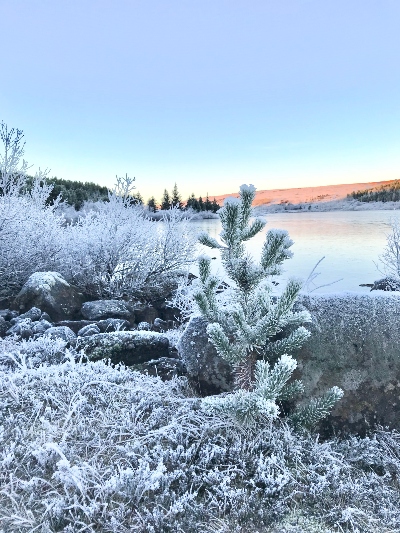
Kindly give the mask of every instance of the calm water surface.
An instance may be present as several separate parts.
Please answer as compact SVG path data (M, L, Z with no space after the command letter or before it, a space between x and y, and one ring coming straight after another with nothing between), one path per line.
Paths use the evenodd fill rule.
M267 224L265 229L248 243L247 249L255 258L259 258L266 231L272 228L286 229L294 243L292 249L294 256L284 264L285 272L281 277L282 282L292 276L306 279L318 261L325 256L325 258L315 271L321 274L316 278L314 286L328 284L340 278L344 278L333 285L314 290L318 293L345 291L369 292L369 288L359 287L360 283L370 283L382 277L375 264L383 251L386 241L386 236L390 230L390 220L400 217L398 211L353 211L348 212L296 213L284 213L266 215ZM219 219L190 222L199 231L205 231L217 239L221 229L221 225ZM213 263L214 270L222 271L218 252L201 246L202 251L217 258Z

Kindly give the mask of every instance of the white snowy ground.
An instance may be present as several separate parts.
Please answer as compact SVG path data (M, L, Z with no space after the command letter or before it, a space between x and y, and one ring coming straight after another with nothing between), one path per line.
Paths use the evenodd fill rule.
M400 434L380 430L366 439L350 438L344 441L321 442L316 435L296 434L283 423L268 424L251 431L237 426L231 421L209 416L202 411L201 404L183 378L167 382L140 374L123 367L114 368L101 361L94 363L77 362L62 344L37 341L18 342L12 339L0 340L0 528L1 532L146 532L294 533L309 532L398 532L400 528Z
M396 210L400 209L400 202L361 202L357 200L350 200L344 199L325 202L309 202L297 204L291 204L286 210L284 204L261 205L254 208L255 215L260 215L270 213L293 212L315 212L338 211L365 211L388 210Z

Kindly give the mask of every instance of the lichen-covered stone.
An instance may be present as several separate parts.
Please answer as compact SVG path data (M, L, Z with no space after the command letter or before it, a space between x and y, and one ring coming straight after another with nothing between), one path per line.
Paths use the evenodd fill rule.
M225 360L219 357L212 343L208 340L208 336L206 330L208 322L201 317L193 317L190 321L178 344L178 351L181 358L186 367L188 376L202 395L211 395L232 390L233 378L231 367Z
M13 302L13 307L20 312L24 312L34 307L36 307L47 313L53 321L58 321L72 318L76 318L79 314L84 298L77 288L71 285L57 272L37 272L31 275Z
M21 318L7 330L6 335L16 335L24 339L28 339L34 335L33 330L33 324L31 318Z
M24 313L19 316L19 319L28 318L32 320L33 322L36 321L40 320L42 313L42 312L39 308L35 307L32 307L30 310Z
M137 331L117 331L119 332L102 333L88 337L80 337L77 342L76 349L78 350L83 349L86 354L91 360L106 359L110 359L112 363L116 364L122 362L128 366L140 364L151 360L169 356L169 341L167 337L161 334L153 332Z
M87 302L83 304L81 311L84 318L88 320L99 320L109 318L115 318L126 319L133 323L134 319L134 311L132 306L125 301L115 300L99 300L97 301Z
M104 333L107 332L127 330L132 329L129 321L123 319L111 318L107 319L98 321L97 325L99 328L100 332Z
M152 376L158 376L164 381L170 380L174 377L183 375L185 371L183 363L180 359L176 358L168 357L162 357L155 360L151 360L147 362L140 364L135 365L132 367L133 369Z
M45 331L44 336L46 336L55 339L60 339L74 346L76 341L76 336L74 332L69 328L65 326L58 326L56 327L51 327Z
M343 397L323 425L330 430L363 433L376 424L400 429L400 298L399 294L379 293L365 295L354 293L341 293L337 294L302 296L300 301L312 314L312 323L309 327L312 335L295 357L299 362L295 377L303 379L307 397L317 396L336 384L344 390Z
M32 329L33 333L37 335L40 335L52 327L52 324L46 320L42 319L41 320L34 323Z
M4 337L6 334L6 333L10 327L10 325L1 315L0 317L0 338Z
M96 323L92 324L89 324L80 329L77 334L78 337L85 337L94 335L100 333L100 329Z

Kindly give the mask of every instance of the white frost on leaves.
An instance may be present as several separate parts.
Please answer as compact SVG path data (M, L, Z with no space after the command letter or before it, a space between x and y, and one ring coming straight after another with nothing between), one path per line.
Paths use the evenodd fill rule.
M283 423L270 421L254 430L245 431L230 421L211 416L199 409L200 400L193 395L185 379L181 378L167 382L132 371L122 366L113 367L102 361L85 363L77 362L71 354L62 363L34 368L28 364L10 366L0 363L0 503L3 529L19 531L21 516L29 516L29 529L57 528L61 519L63 530L72 532L77 522L89 532L106 531L156 532L179 529L189 533L198 533L200 522L211 523L217 520L229 531L234 531L237 523L261 529L272 516L277 532L284 529L278 524L289 515L295 500L297 512L304 512L311 520L326 517L322 530L350 527L351 531L373 532L377 522L391 532L400 528L400 497L392 473L400 470L400 438L398 433L381 431L365 439L356 438L319 442L315 437L295 433ZM275 403L254 398L259 409L270 419L277 415ZM7 339L0 347L2 353L7 349L17 352L28 345ZM379 466L379 475L374 472L373 465ZM283 363L290 365L291 361L284 358ZM132 507L140 511L132 515Z
M57 283L70 287L69 283L57 272L34 272L29 278L27 282L28 286L32 286L36 287L41 290L50 291Z

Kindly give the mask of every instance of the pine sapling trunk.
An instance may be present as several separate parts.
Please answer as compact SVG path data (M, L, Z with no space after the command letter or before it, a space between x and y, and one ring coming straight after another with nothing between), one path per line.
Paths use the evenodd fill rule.
M234 385L236 390L242 389L247 391L251 391L254 387L255 377L255 366L257 358L255 351L250 351L247 355L243 360L234 365Z

